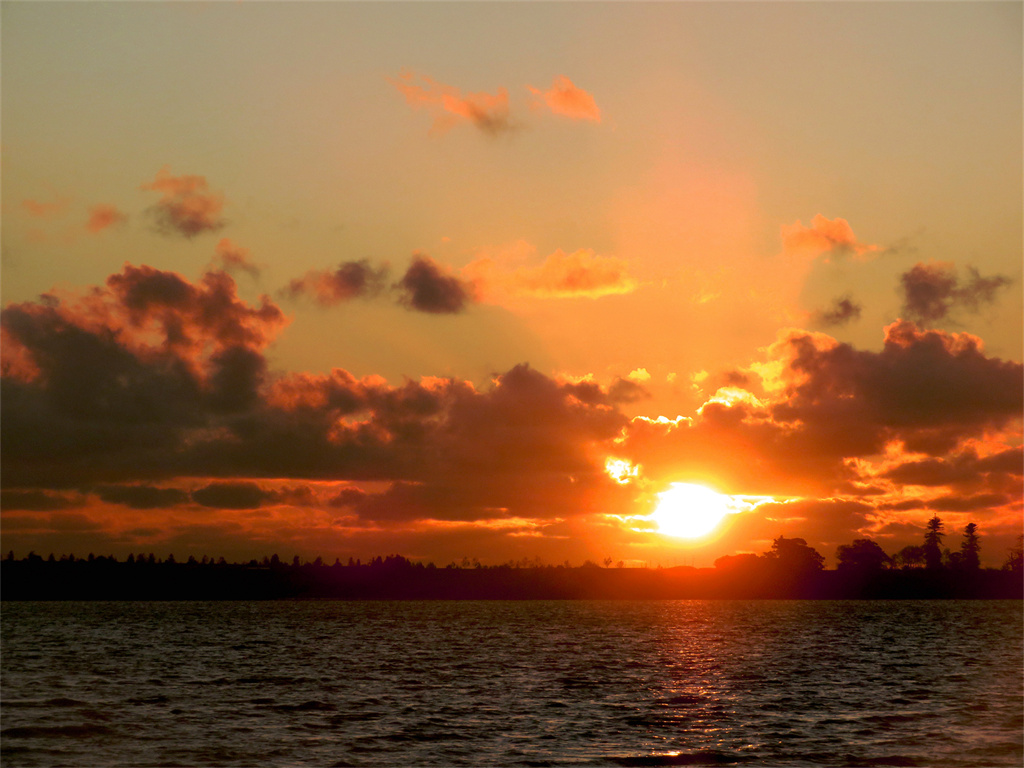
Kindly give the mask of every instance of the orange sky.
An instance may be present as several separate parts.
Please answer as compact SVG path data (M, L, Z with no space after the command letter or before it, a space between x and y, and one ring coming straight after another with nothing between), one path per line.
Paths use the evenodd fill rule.
M2 456L0 527L4 550L68 553L363 558L392 553L443 564L465 558L710 566L721 555L765 551L777 535L803 537L832 563L837 545L870 536L889 553L922 540L924 520L939 514L954 551L967 522L979 524L983 563L999 566L1022 527L1022 57L1018 3L960 4L280 4L7 4L3 5ZM660 534L649 516L672 483L701 484L733 500L713 534L691 540Z

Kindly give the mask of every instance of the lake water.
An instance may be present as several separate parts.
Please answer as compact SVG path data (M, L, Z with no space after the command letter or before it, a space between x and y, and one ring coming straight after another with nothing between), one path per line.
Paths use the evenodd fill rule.
M1019 766L1024 762L1023 611L1017 601L857 602L715 601L442 602L3 603L0 744L3 766L449 766L754 765L777 766Z

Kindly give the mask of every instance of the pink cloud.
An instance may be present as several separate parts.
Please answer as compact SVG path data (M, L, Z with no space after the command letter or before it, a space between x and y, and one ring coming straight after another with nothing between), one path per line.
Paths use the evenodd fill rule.
M555 114L578 120L588 120L600 123L601 113L592 95L586 91L575 86L569 78L563 75L558 75L554 80L551 88L543 92L533 87L528 87L531 93L536 97L535 106L544 105Z
M89 218L86 224L86 229L92 233L99 233L114 226L119 225L127 221L127 216L112 205L104 204L98 204L91 207L89 211Z
M22 201L22 208L31 216L35 218L49 219L61 216L66 212L69 202L68 198L56 197L53 201L47 202L42 202L30 199Z

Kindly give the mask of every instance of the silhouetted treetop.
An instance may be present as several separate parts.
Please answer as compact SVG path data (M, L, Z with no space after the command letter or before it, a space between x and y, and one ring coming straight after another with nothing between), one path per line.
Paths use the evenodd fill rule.
M876 542L869 538L856 539L853 543L846 545L840 545L837 550L838 569L843 570L874 571L880 570L890 564L892 560Z

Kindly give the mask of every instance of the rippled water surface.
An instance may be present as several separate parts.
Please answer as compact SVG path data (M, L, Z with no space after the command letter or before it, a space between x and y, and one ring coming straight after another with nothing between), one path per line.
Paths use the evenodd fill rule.
M1022 765L1022 605L1017 602L580 602L3 603L0 745L3 766L641 765L1014 766Z

